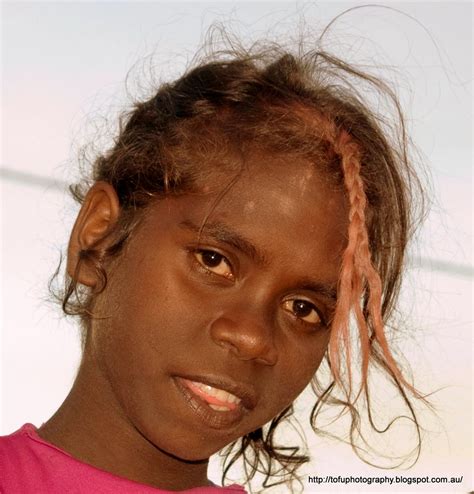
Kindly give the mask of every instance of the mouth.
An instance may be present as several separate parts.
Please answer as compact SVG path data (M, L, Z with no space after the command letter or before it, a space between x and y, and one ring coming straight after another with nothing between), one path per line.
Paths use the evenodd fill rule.
M225 379L207 376L174 376L173 380L190 408L205 422L211 427L217 429L228 428L238 423L244 416L249 411L255 407L256 403L256 399L254 391L250 388Z
M222 389L200 382L182 379L182 382L194 393L202 399L214 410L224 412L237 409L241 402L240 398Z

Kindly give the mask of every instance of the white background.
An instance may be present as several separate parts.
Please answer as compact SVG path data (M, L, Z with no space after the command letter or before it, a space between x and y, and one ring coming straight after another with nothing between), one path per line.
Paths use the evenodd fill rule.
M67 241L76 208L60 185L74 177L78 146L95 140L104 116L113 121L114 112L127 104L124 81L130 67L154 51L158 74L179 73L195 50L206 27L214 20L232 21L233 31L250 40L269 33L275 38L294 30L302 16L315 32L337 14L357 3L319 2L304 5L289 2L149 3L128 2L74 3L2 3L2 83L1 220L2 336L1 343L0 434L10 433L27 421L39 426L58 408L71 386L80 355L77 329L48 301L47 282ZM400 337L399 346L412 363L418 386L425 391L440 389L432 398L437 407L437 417L424 412L424 448L418 464L409 471L379 471L360 462L348 446L314 436L301 414L313 461L302 469L305 491L418 492L466 492L472 488L472 141L471 90L472 68L472 4L452 2L389 2L416 19L385 9L368 8L351 12L335 25L331 38L335 53L397 67L401 98L406 108L410 131L432 173L434 190L432 211L412 255L413 263L401 298L411 332ZM439 485L386 487L361 485L315 486L307 482L307 475L464 476L464 482L456 487ZM306 395L298 408L309 409L311 395ZM217 464L212 465L212 477L217 480ZM401 430L400 443L406 441Z

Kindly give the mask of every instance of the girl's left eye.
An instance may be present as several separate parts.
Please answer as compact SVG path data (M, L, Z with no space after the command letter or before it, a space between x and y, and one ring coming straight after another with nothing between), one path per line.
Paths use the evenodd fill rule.
M209 250L199 250L194 253L195 258L198 262L205 270L228 279L233 280L234 276L229 262L226 257L219 253L215 251Z
M315 325L321 323L322 320L314 304L307 300L301 299L290 299L283 302L283 309L289 312L299 319L306 323Z

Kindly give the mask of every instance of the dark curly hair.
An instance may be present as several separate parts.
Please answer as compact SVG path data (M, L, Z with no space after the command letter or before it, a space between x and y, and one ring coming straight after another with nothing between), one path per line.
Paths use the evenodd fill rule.
M182 77L173 82L161 84L150 99L136 102L131 110L122 116L120 130L111 149L96 158L90 175L70 190L81 204L89 188L95 181L105 181L113 186L119 198L121 214L113 234L114 243L106 249L91 248L81 252L77 271L83 262L94 265L101 282L92 290L78 284L75 276L68 277L60 297L64 313L81 317L84 342L93 314L94 297L107 286L107 260L118 256L149 205L158 198L168 195L198 193L206 177L218 171L231 178L239 173L238 167L224 160L233 151L249 147L271 154L283 154L309 159L327 175L330 186L338 187L347 197L350 208L348 243L343 257L336 308L326 360L331 379L324 385L314 378L313 387L318 397L310 418L313 429L322 433L315 421L323 404L339 404L352 418L350 442L362 458L365 449L357 445L358 438L363 440L359 410L363 404L373 429L382 432L373 421L369 397L369 372L374 368L384 371L403 399L419 440L413 453L419 455L420 429L410 398L423 398L403 375L389 347L386 331L397 302L408 241L421 214L413 206L421 204L422 188L408 156L408 143L403 116L395 93L388 84L317 47L306 51L300 43L293 52L275 44L260 44L248 49L234 43L229 49L200 54ZM248 481L258 472L265 474L264 487L280 475L285 480L294 480L296 468L309 459L299 447L280 447L274 436L278 424L293 415L291 406L273 419L271 423L239 439L227 451L223 481L238 458L243 459ZM373 110L363 97L368 91L383 96L392 106L395 117L391 120ZM354 386L350 315L355 319L360 349L359 386Z

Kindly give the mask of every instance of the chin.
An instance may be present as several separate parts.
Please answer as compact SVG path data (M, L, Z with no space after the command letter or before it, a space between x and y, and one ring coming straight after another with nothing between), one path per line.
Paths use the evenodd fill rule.
M204 463L208 461L211 456L218 452L233 441L234 439L215 446L209 445L209 437L203 437L193 441L190 437L185 440L173 440L173 438L169 438L170 440L166 441L166 444L154 444L160 451L170 457L186 463Z

